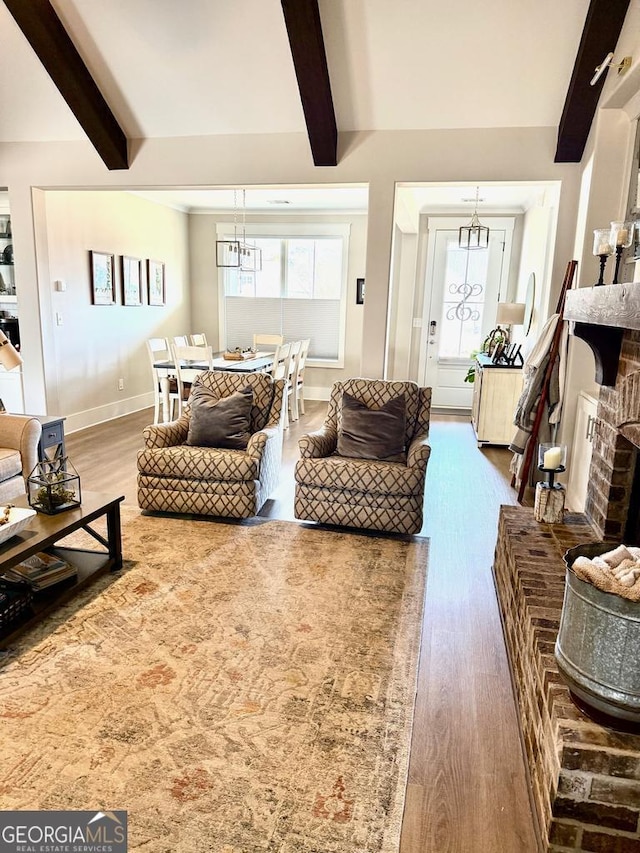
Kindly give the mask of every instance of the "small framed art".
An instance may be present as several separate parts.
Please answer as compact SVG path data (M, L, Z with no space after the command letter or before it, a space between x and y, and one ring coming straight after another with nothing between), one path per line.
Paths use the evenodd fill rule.
M165 306L165 274L164 263L152 260L147 260L148 284L148 304L151 306Z
M122 276L122 293L123 305L128 306L141 306L143 301L141 260L136 258L122 256L121 260Z
M116 299L116 295L114 271L114 254L90 251L90 268L91 282L92 304L97 305L110 305L115 304Z
M356 278L356 304L364 304L365 288L365 278Z

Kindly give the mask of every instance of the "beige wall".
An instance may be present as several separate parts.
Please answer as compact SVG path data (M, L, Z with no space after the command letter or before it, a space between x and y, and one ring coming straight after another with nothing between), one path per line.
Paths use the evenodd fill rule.
M350 288L354 288L357 275L366 276L366 305L355 307L351 294L349 310L363 314L359 361L352 372L381 377L384 369L395 182L485 181L562 180L553 279L559 282L572 252L580 175L579 165L552 163L558 130L551 128L531 128L340 133L337 168L314 168L305 134L248 135L233 137L156 139L132 142L132 165L128 171L108 172L88 143L17 143L0 145L0 185L8 186L13 224L16 271L20 284L20 309L29 356L24 365L26 406L32 410L41 410L56 389L43 389L56 378L44 374L51 318L39 303L46 303L50 281L45 274L40 253L47 234L40 221L39 188L88 188L233 186L332 183L367 183L369 187L369 213L367 222L366 269L350 275Z
M78 192L53 191L43 194L47 244L41 266L48 277L40 281L40 299L47 351L47 409L66 414L68 431L152 404L151 377L145 342L149 337L170 335L190 330L190 301L188 285L187 215L122 192ZM122 255L165 262L166 307L122 306L120 259ZM116 254L117 305L92 306L89 271L89 249ZM54 286L56 279L65 282L66 290L60 293ZM124 390L118 390L118 379L124 379ZM143 279L146 292L146 262L143 266ZM62 326L55 322L56 313L62 318ZM27 346L23 357L28 361L30 353Z
M332 383L359 374L362 340L363 306L356 304L356 277L364 277L366 258L367 216L354 214L349 216L342 215L322 216L301 215L278 216L246 215L247 230L254 223L337 224L350 226L347 278L346 333L344 368L307 367L305 385L307 396L317 399L328 399ZM216 223L229 221L229 215L203 214L191 214L189 218L190 248L190 273L192 309L192 325L202 327L206 332L209 340L217 348L222 349L227 343L219 339L219 326L218 279L215 261Z

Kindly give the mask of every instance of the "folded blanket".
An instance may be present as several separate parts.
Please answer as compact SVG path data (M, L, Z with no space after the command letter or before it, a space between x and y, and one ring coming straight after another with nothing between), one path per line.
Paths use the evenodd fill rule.
M615 594L632 601L640 601L640 548L621 545L608 552L590 559L583 556L577 557L572 565L572 569L579 578L595 586L602 591Z

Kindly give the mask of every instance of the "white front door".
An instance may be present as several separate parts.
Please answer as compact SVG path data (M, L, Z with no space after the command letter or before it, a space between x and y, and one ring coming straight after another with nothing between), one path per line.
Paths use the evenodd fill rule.
M432 405L448 408L471 408L474 387L463 380L472 362L471 353L480 349L482 342L495 324L497 302L506 300L513 227L513 219L507 218L481 220L490 228L488 249L462 250L458 245L458 226L469 224L467 219L430 219L429 224L420 373L423 383L433 389Z

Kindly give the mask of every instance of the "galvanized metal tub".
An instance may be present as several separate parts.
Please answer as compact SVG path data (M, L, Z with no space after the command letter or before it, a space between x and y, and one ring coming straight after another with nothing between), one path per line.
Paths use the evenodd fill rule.
M593 543L577 546L567 551L564 558L567 566L564 600L559 631L555 648L555 656L561 674L578 700L601 714L634 724L640 724L640 603L630 601L614 594L604 592L577 577L572 568L574 560L579 556L591 558L611 550L612 544Z

